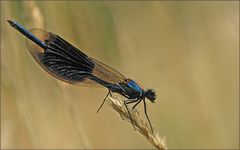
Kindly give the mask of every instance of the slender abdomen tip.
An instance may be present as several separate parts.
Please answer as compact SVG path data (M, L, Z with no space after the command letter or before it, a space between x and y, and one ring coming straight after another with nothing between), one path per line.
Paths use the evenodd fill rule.
M16 24L11 20L7 20L10 25L13 26Z

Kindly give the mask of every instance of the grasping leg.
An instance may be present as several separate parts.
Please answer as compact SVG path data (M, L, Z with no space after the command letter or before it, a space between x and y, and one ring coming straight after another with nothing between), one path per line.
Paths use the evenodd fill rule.
M110 95L112 96L111 91L109 90L107 95L105 97L102 103L98 109L97 112L98 113L102 107L105 102L106 98Z
M136 99L135 101L131 100L127 100L123 102L125 103L124 104L127 109L128 114L134 129L135 130L136 130L134 125L133 122L132 118L127 105L128 104L136 102Z
M145 98L143 99L144 105L144 110L145 114L150 126L152 133L154 134L152 126L148 116L147 113L146 105Z
M139 99L137 103L133 105L135 106L132 107L133 110L142 100L143 99Z

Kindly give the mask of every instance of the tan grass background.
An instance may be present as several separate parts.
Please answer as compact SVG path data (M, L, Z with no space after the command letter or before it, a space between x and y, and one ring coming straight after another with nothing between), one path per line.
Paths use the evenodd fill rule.
M121 119L119 115L106 104L98 115L96 111L103 99L107 91L106 89L82 87L64 84L47 74L33 59L27 50L23 36L7 24L6 19L16 20L27 28L39 27L58 34L91 56L108 64L120 71L126 76L134 79L146 88L154 88L157 93L157 99L155 104L148 103L148 112L154 126L161 134L166 136L168 148L239 148L239 2L235 1L223 2L216 1L190 2L161 1L157 2L150 1L138 2L123 1L119 2L43 1L34 2L20 1L1 1L1 148L124 148L153 148L138 132L133 131L132 126ZM142 110L142 104L137 109Z

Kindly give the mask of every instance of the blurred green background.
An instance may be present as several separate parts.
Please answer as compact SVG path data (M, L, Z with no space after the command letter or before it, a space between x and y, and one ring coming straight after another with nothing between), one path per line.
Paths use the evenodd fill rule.
M153 148L142 135L132 130L132 126L121 119L118 114L106 104L98 115L96 111L108 91L103 88L92 88L69 85L57 80L45 72L32 58L26 47L24 37L18 32L9 26L6 20L11 19L17 21L28 29L38 27L56 33L89 55L115 68L128 77L134 79L146 88L154 88L157 93L156 104L151 104L148 100L148 113L155 128L160 131L160 135L165 135L169 148L185 149L204 148L228 149L239 148L239 1L224 1L185 2L165 1L119 2L107 1L103 2L77 1L68 2L60 1L1 1L1 148L129 148ZM142 112L143 104L137 107Z

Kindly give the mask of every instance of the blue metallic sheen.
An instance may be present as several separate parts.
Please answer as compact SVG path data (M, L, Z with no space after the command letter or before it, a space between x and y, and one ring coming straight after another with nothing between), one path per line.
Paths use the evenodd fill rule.
M9 20L7 20L9 24L24 35L31 40L44 49L47 47L46 44L45 44L39 39L34 35L19 24L17 22Z
M128 84L127 85L136 91L140 92L141 94L142 92L142 90L137 83L132 80L133 81L128 82Z

